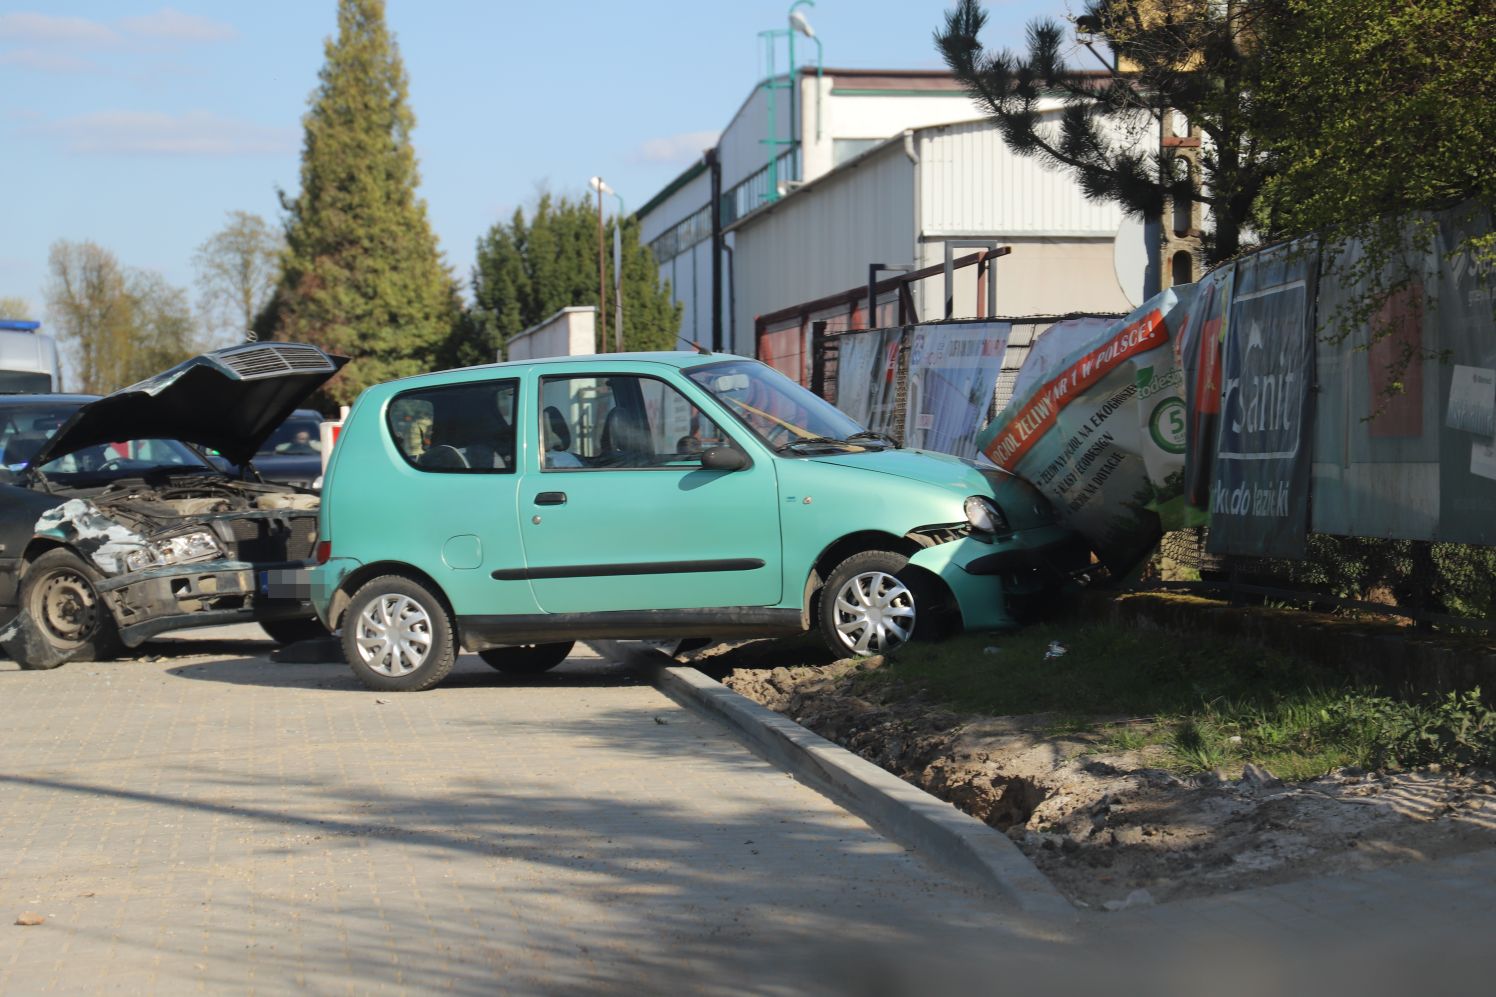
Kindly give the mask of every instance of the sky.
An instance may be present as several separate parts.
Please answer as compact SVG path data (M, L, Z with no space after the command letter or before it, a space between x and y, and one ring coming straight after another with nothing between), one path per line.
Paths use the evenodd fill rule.
M172 0L0 0L0 191L0 297L22 297L44 322L47 250L57 240L91 240L114 252L126 266L158 270L175 286L193 287L192 252L238 209L281 222L278 189L294 195L299 185L300 123L323 61L324 43L335 28L336 0ZM582 0L387 0L387 17L408 72L423 196L445 260L465 284L479 236L543 189L580 195L591 175L603 176L631 209L643 204L708 147L762 74L759 30L785 26L788 0L678 2ZM803 10L824 45L827 67L943 68L930 37L953 0L819 0ZM1038 16L1062 17L1079 0L988 0L988 46L1022 48L1026 23Z

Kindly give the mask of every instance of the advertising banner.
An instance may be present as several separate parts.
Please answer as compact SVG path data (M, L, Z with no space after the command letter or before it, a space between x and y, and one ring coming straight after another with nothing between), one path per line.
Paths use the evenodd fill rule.
M1064 356L1043 380L1029 379L1023 391L977 436L987 458L1038 486L1054 504L1063 522L1082 533L1112 570L1125 571L1154 547L1162 530L1184 526L1183 473L1186 432L1183 373L1175 361L1173 339L1184 325L1197 285L1186 285L1160 293L1125 318L1114 321Z
M913 327L908 370L904 445L973 459L979 453L975 436L989 414L1011 329L1010 323L985 322Z
M1203 521L1208 514L1221 407L1221 347L1226 328L1235 267L1226 265L1207 275L1199 282L1194 306L1176 344L1176 358L1184 374L1186 408L1185 503Z
M1237 262L1228 323L1221 351L1221 399L1210 503L1210 530L1206 549L1215 553L1301 558L1305 555L1309 515L1311 388L1314 382L1314 310L1318 261L1317 246L1303 241L1254 255Z
M843 334L837 337L836 403L838 408L870 430L893 434L897 427L898 412L897 401L898 361L905 330L900 327Z

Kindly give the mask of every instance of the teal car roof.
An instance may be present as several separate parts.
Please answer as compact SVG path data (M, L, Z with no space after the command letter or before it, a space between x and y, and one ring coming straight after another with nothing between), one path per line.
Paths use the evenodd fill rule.
M439 385L465 380L473 374L493 372L494 376L519 373L528 369L567 364L588 366L593 365L610 370L634 370L642 372L660 366L682 369L729 361L755 361L733 354L720 353L704 354L693 351L658 351L654 352L628 352L542 358L499 362L420 374L371 386L368 390L404 390L425 385Z

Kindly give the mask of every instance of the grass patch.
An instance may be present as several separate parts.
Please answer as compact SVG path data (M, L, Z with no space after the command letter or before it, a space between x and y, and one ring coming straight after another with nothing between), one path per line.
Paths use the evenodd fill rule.
M1288 780L1309 778L1343 766L1396 769L1438 763L1455 768L1496 767L1496 713L1481 703L1478 690L1410 702L1351 685L1343 676L1303 658L1212 635L1135 630L1117 626L1049 624L998 637L969 635L942 643L906 646L886 667L858 677L869 686L918 690L925 698L962 712L992 715L1054 714L1049 726L1053 733L1098 732L1098 750L1138 750L1160 744L1177 771L1236 770L1251 761ZM1066 646L1062 657L1044 657L1054 640ZM1152 718L1143 722L1117 723L1117 716Z

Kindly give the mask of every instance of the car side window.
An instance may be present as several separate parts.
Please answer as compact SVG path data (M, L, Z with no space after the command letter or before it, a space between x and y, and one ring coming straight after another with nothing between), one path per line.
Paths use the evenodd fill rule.
M423 471L438 473L513 473L515 466L515 442L514 423L517 393L516 380L480 382L414 390L397 395L387 408L387 428L396 447L409 465Z
M698 467L702 450L728 441L717 425L671 385L657 378L632 375L597 375L543 378L541 385L539 437L543 442L543 466L545 470Z

